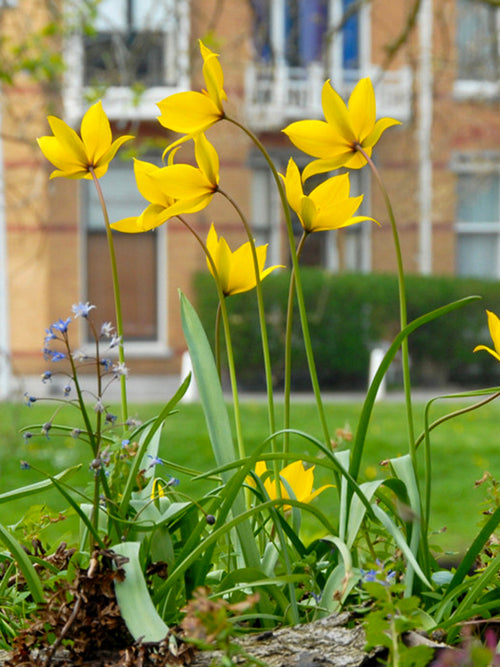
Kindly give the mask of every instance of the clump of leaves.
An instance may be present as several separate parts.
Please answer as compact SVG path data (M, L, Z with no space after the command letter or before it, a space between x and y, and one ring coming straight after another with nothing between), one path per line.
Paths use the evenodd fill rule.
M263 663L246 654L241 647L234 640L237 631L232 620L235 614L239 614L252 608L259 600L259 594L250 595L238 602L231 603L223 599L211 599L209 588L201 587L194 592L194 597L182 610L186 614L180 626L185 634L184 640L195 645L202 650L215 649L222 651L222 655L217 664L223 667L234 665L233 658L237 656L243 656L249 663L259 665Z
M87 569L74 564L74 577L58 579L48 600L35 614L36 618L28 627L21 631L14 641L13 654L7 665L29 664L34 651L42 653L49 662L59 647L64 646L69 657L69 664L78 664L79 660L94 658L98 652L104 649L108 650L134 643L123 621L115 598L113 580L122 576L120 559L108 549L93 552ZM68 560L64 566L70 566Z
M415 596L403 597L404 586L399 583L389 583L386 579L382 580L375 578L369 581L365 581L364 586L372 601L371 611L367 614L364 620L364 626L368 650L373 648L382 646L387 649L387 659L385 664L395 667L423 667L429 664L434 652L433 648L425 645L407 646L403 640L404 634L411 630L417 630L422 628L422 618L419 608L420 600Z

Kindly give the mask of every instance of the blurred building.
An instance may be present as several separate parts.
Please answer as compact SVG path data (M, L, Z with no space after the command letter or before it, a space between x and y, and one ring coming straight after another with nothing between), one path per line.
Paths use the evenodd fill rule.
M20 70L3 88L0 224L0 343L16 374L40 372L46 367L40 352L45 328L56 319L68 316L74 302L87 301L97 304L96 319L113 320L113 303L107 245L99 203L90 181L47 180L52 168L40 153L34 138L50 133L46 113L58 114L77 129L90 100L101 97L115 135L130 133L138 137L134 147L141 158L160 162L163 149L172 138L158 123L156 103L171 93L203 86L198 37L219 53L225 76L228 114L245 122L264 143L282 171L292 154L301 167L310 159L293 148L281 129L295 119L322 118L321 89L325 78L346 98L360 77L371 76L376 91L377 115L398 118L403 125L387 130L373 153L388 190L399 226L406 272L500 277L500 158L499 43L500 8L490 1L467 0L102 0L88 19L93 29L83 29L82 14L93 2L66 0L54 19L52 3L35 0L12 0L1 3L1 31L13 41L22 38L27 18L37 31L57 20L70 29L41 33L64 59L65 69L58 80L37 81L37 71ZM137 235L115 234L122 288L128 364L134 372L176 373L184 346L179 316L178 288L192 297L192 275L207 266L197 243L181 223L173 219L153 233ZM236 199L251 222L258 242L269 243L268 263L288 263L279 199L264 159L243 132L231 123L221 122L207 132L221 158L221 186ZM395 270L392 236L382 196L368 168L351 173L352 192L364 193L363 212L382 222L380 228L369 223L311 237L303 262L335 271L387 272ZM139 213L146 205L136 188L130 159L116 159L101 182L112 220ZM246 240L239 220L226 199L215 197L209 207L190 219L203 238L212 222L234 247ZM78 344L86 345L83 326ZM177 156L190 155L187 145ZM119 152L128 156L128 145Z

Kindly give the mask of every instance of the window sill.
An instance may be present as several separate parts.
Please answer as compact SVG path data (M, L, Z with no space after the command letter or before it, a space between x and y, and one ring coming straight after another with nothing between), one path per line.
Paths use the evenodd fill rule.
M166 97L175 93L184 91L189 89L189 82L182 82L186 85L170 86L160 86L149 88L138 94L127 87L109 87L103 94L101 98L105 112L110 120L154 120L159 114L157 103ZM67 89L65 97L65 118L70 124L78 122L89 105L84 101L90 97L95 97L95 89L84 88L81 94L74 95Z
M459 101L472 100L489 100L494 101L500 99L500 82L494 82L474 80L458 80L454 82L453 91L453 98Z

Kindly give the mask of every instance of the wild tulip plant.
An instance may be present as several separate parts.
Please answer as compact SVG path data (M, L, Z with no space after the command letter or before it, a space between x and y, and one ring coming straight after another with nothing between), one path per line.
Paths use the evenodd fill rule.
M499 613L498 578L500 554L489 542L500 521L500 507L494 509L454 573L441 570L430 547L431 431L457 412L430 422L431 400L425 411L425 432L415 437L407 341L413 331L479 297L471 297L444 306L408 323L403 265L396 222L388 195L371 157L380 135L398 122L388 117L377 121L374 89L368 77L357 83L346 105L328 80L322 98L325 120L299 120L283 130L296 147L315 158L301 173L292 158L284 174L279 174L264 146L250 130L225 112L224 78L218 55L200 42L206 91L177 93L158 103L160 125L182 135L164 151L165 167L134 160L134 170L139 191L149 203L143 212L111 223L99 182L120 146L131 137L112 140L110 125L99 102L90 108L83 118L80 135L57 118L48 118L53 135L39 139L40 150L56 168L51 177L92 179L99 195L109 247L116 308L116 330L108 323L96 325L94 305L82 302L73 306L73 315L85 320L95 341L92 355L73 350L70 340L71 317L57 321L46 330L45 353L48 362L64 367L69 379L63 402L79 409L81 423L76 430L57 425L56 416L41 428L43 437L69 433L88 444L89 491L71 487L71 469L0 497L3 503L54 486L81 521L81 537L75 544L79 564L88 562L97 548L120 557L124 576L115 580L116 599L133 639L160 643L182 618L184 606L201 590L235 609L250 594L259 601L251 614L244 604L246 627L259 628L316 619L366 600L365 574L378 564L391 575L399 596L420 600L419 622L428 630L439 627L455 640L463 623L475 615L485 618ZM180 294L182 323L217 468L182 472L204 481L209 490L197 497L176 486L176 477L159 471L180 469L159 450L162 429L188 387L188 377L157 418L141 424L129 418L126 389L127 369L113 233L145 233L175 218L192 232L204 254L219 296L215 356L194 307ZM400 328L369 387L351 447L334 450L316 372L300 273L301 251L311 234L377 221L357 213L363 196L350 196L349 169L371 168L385 200L398 263ZM281 201L290 247L291 271L284 351L285 365L284 422L277 425L262 282L280 266L265 268L267 246L256 246L247 218L220 181L218 152L205 134L216 123L230 123L244 132L266 159ZM240 409L227 300L252 289L256 291L266 380L269 436L252 451L248 451ZM389 461L387 478L365 482L360 477L364 445L378 388L398 350L402 350L408 433L408 454ZM290 423L291 333L295 297L322 434L320 438L293 428ZM213 223L205 240L186 216L207 207L213 198L223 196L233 207L248 241L233 251ZM46 600L46 572L37 567L5 526L0 526L0 537L12 555L5 563L17 563L34 604ZM323 536L306 545L300 531L302 514L310 513L323 528ZM110 414L105 395L108 380L121 382L121 416ZM225 403L220 378L222 344L225 348L232 394L230 408ZM96 391L91 395L82 390L78 375L81 364L95 367ZM500 320L488 312L494 350L479 344L500 361ZM298 456L290 451L290 438L315 448L318 454ZM495 389L461 395L480 396L479 402L458 412L469 411L499 395ZM196 165L180 161L184 142L193 141ZM303 182L315 174L326 174L323 182L305 195ZM144 578L147 567L166 563L167 575ZM314 489L314 473L321 466L332 481ZM290 213L295 211L304 230L296 244ZM102 350L111 344L118 348L118 362L110 361ZM424 450L423 466L416 454L421 444ZM41 379L49 382L55 370L49 369ZM341 175L328 173L345 167ZM33 427L23 436L34 437ZM27 395L28 405L37 399ZM233 412L234 431L228 410Z

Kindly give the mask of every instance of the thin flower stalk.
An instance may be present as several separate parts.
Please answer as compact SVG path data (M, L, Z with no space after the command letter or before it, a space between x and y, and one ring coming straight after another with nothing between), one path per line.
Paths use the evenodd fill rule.
M256 279L256 289L261 337L264 361L268 407L268 416L270 433L274 433L276 429L272 372L270 356L264 304L261 279L258 260L255 243L250 227L242 211L236 202L225 192L219 189L219 193L225 197L233 207L237 213L245 229L250 245L253 260ZM274 437L272 441L273 451L275 446L275 439Z
M100 184L93 169L90 168L93 180L99 200L104 220L111 265L112 279L116 321L116 329L118 338L123 342L123 323L119 282L115 250L107 207L104 198ZM123 373L120 377L121 400L122 420L123 424L126 424L128 419L128 407L126 381L126 377ZM125 365L125 357L123 344L118 344L118 351L119 363Z
M284 429L283 448L285 453L289 451L289 441L290 415L291 393L291 375L292 353L292 333L293 311L293 298L295 290L295 272L292 267L289 285L289 290L287 306L285 346L284 392ZM308 232L304 230L297 246L297 257L299 260L303 246L308 235Z
M366 160L376 179L384 199L390 222L394 245L397 263L398 287L399 297L400 323L401 331L407 326L407 311L405 277L400 242L395 218L391 202L385 186L373 161L359 143L356 147ZM409 442L409 452L416 472L417 468L412 401L409 363L408 340L406 337L401 345L402 355L403 380L407 418L407 422ZM358 471L351 471L351 473L356 479Z
M233 402L233 407L235 422L235 430L239 457L243 459L246 455L242 428L241 415L234 359L227 307L225 294L223 293L216 266L206 245L199 235L187 221L182 216L177 216L183 225L187 228L197 241L207 258L207 260L210 264L214 276L219 299L219 305L226 343L226 350Z
M276 184L284 213L293 271L295 276L295 286L304 342L310 377L318 413L322 428L325 443L328 447L331 441L315 364L304 298L301 278L299 268L297 252L289 207L283 183L275 166L266 149L257 137L247 128L236 120L226 115L225 119L240 128L252 141L262 154L270 169Z

